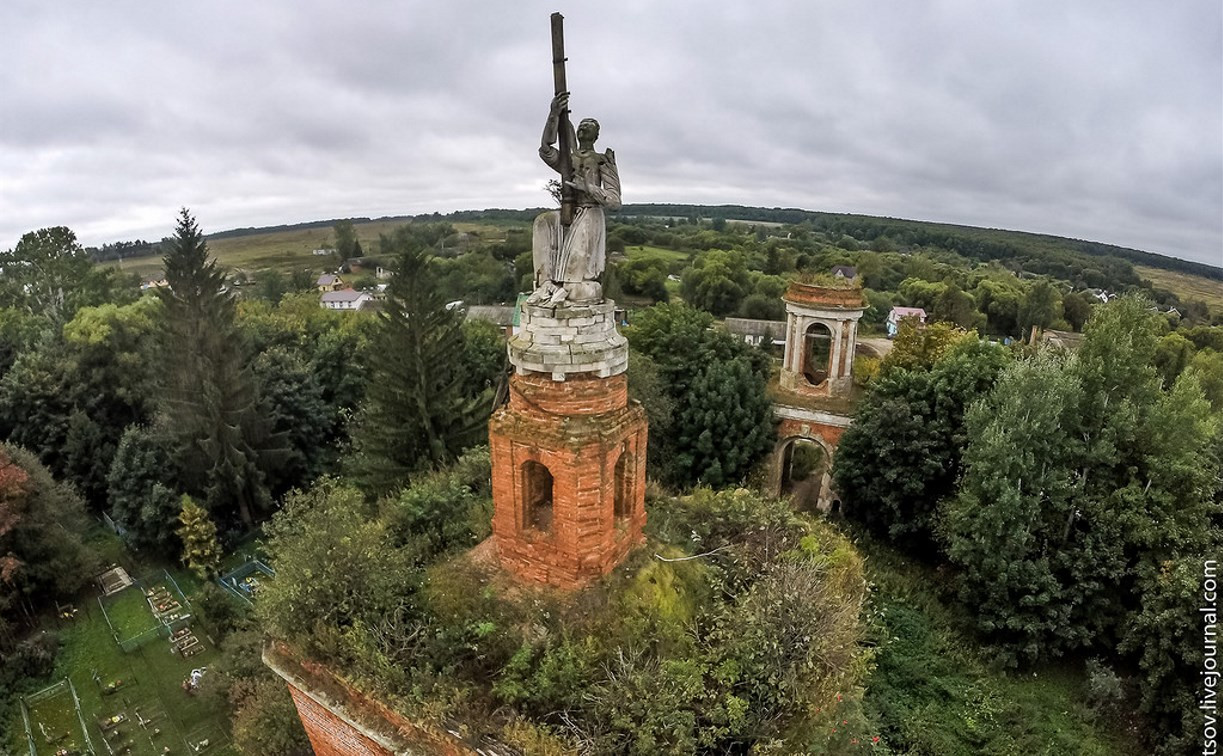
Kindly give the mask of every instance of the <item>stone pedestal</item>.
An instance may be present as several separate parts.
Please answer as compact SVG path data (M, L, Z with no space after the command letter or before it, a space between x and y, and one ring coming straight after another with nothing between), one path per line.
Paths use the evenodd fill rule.
M509 342L508 350L516 371L510 382L510 401L490 418L494 506L493 533L501 565L522 580L565 588L579 587L612 570L643 537L647 422L643 408L627 399L627 344L615 328L611 301L593 305L523 308L522 331Z
M540 373L549 375L556 381L564 381L568 375L589 373L601 378L607 378L623 372L627 367L628 348L625 338L615 329L614 302L606 301L599 304L547 307L523 304L522 308L521 331L509 341L509 354L518 374Z

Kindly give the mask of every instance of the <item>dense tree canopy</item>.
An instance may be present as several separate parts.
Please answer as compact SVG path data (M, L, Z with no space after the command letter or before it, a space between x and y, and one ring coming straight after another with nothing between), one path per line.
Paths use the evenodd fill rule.
M1143 700L1170 734L1180 733L1185 698L1171 689L1173 677L1191 673L1196 652L1186 638L1173 644L1155 628L1188 597L1169 570L1186 558L1197 564L1223 546L1219 531L1220 417L1204 396L1197 371L1187 371L1164 391L1154 364L1160 322L1141 299L1121 299L1099 308L1087 327L1085 343L1076 355L1044 352L1008 367L992 393L969 413L964 480L958 495L947 501L944 533L950 560L960 568L961 599L978 610L981 628L1012 659L1043 659L1073 650L1109 648L1118 641L1140 656L1147 679ZM1156 664L1149 650L1162 647L1173 655Z
M647 357L665 383L669 404L673 408L668 424L651 432L652 459L662 462L652 474L674 485L688 486L701 482L720 486L738 481L771 449L776 440L771 405L765 390L771 361L764 352L748 346L721 331L711 329L712 319L708 314L682 304L664 304L640 312L627 332L631 347Z
M938 503L954 493L961 471L961 454L967 439L964 418L969 406L989 391L1009 359L1009 352L1000 346L969 337L960 339L925 362L909 360L902 366L891 363L871 385L871 390L856 410L854 422L840 439L832 473L838 490L851 504L850 515L928 559L933 557ZM898 349L905 350L909 333L899 338Z

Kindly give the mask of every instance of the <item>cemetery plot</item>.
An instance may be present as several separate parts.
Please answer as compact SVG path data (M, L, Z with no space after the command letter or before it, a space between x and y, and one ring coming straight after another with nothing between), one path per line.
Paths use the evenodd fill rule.
M210 754L225 748L229 744L229 739L224 730L214 723L210 723L197 728L186 735L186 741L191 753L206 754Z
M167 626L185 621L191 617L186 600L176 587L172 590L168 581L153 583L151 588L145 589L144 594L149 607L158 621Z
M115 701L109 707L103 703L103 716L96 720L99 741L102 745L99 751L108 754L161 754L181 750L182 738L178 727L167 714L159 699L144 699L135 705L122 701Z
M275 579L275 571L258 559L251 559L217 579L221 586L233 595L252 605L261 588Z
M134 584L99 601L110 626L116 642L121 645L157 630L161 624L153 614L143 592L138 585Z
M157 589L163 579L143 580L102 601L84 603L78 613L61 621L59 630L62 646L56 665L58 673L68 678L22 701L12 738L0 734L0 754L11 752L41 756L72 753L102 756L163 756L167 753L180 754L206 753L212 756L236 756L226 729L228 714L222 700L199 694L199 688L221 655L209 640L186 622L169 619L172 614L189 612L189 605L172 581L164 581L164 592ZM152 625L152 629L139 644L119 643L113 626L130 634ZM156 603L166 601L168 592L170 602L159 610ZM0 731L6 731L9 723L0 721Z
M22 710L31 756L94 753L92 746L72 683L66 679L22 700Z
M117 644L126 651L131 651L161 635L166 636L187 624L191 618L189 602L170 575L164 571L158 575L136 581L117 592L101 596L98 600Z

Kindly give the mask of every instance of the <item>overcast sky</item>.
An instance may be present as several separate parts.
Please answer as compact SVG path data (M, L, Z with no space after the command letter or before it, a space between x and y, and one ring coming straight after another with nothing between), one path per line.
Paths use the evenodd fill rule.
M733 203L879 215L1049 233L1113 243L1223 266L1223 5L1217 0L884 0L697 2L335 2L278 0L205 2L3 0L0 4L0 248L10 248L25 230L67 224L87 244L168 235L179 207L190 207L206 231L324 219L547 204L548 169L535 153L552 90L548 15L563 11L573 115L602 121L601 146L616 150L626 202Z

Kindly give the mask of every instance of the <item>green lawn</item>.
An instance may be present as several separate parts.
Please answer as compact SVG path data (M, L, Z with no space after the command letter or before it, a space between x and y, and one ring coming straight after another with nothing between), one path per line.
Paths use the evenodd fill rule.
M38 754L53 754L62 748L72 752L83 752L85 748L85 741L70 690L65 685L62 690L41 701L29 705L29 714L33 741Z
M132 585L116 594L102 599L106 613L120 642L131 639L157 628L160 624L151 612L142 590L136 585Z
M940 598L939 587L946 577L862 536L858 545L868 554L868 574L875 587L872 599L878 651L863 706L878 723L883 741L897 753L945 756L988 754L1122 754L1143 754L1130 723L1097 719L1085 703L1085 676L1081 662L1072 660L1011 673L994 669L967 627L969 618L962 608Z
M678 251L659 247L644 245L639 245L635 246L628 246L625 250L625 255L630 259L655 257L664 259L668 262L686 262L689 257L688 253Z

